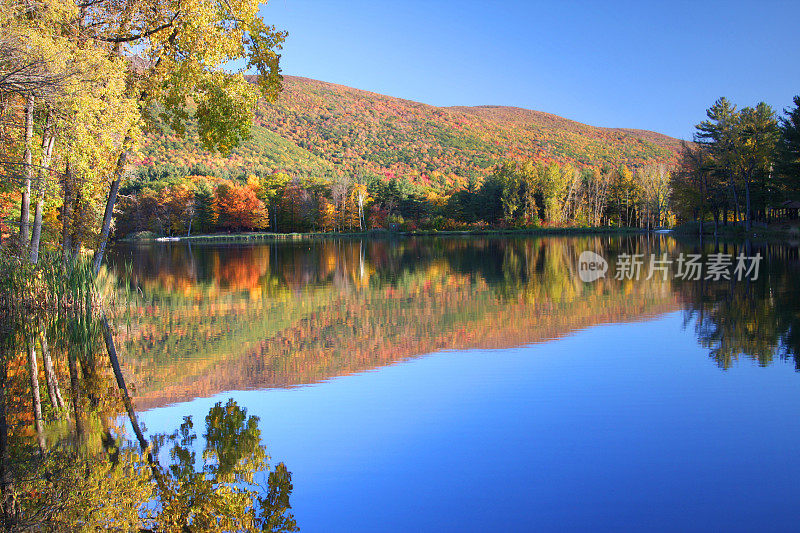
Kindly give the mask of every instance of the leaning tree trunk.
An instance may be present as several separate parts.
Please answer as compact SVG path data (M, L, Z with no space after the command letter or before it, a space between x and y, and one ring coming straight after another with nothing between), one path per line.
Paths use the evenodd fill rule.
M29 95L26 101L25 114L25 146L24 159L25 179L21 202L20 213L20 230L19 235L20 239L19 246L23 250L27 247L30 239L29 228L31 185L33 176L32 157L33 125L33 117L35 100L33 95Z
M107 351L118 386L121 393L123 402L129 417L133 430L143 451L150 447L138 423L138 421L121 369L116 351L112 332L107 318L103 314L102 321L103 335Z
M153 454L149 444L142 431L122 373L114 343L113 334L105 313L102 314L102 321L103 335L107 351L112 367L133 431L136 436L142 451L146 453L146 457L151 467L151 470L157 484L162 491L166 490L165 480L162 474L161 467L157 459Z
M121 181L126 169L128 153L127 148L131 141L131 137L127 134L122 144L122 149L118 158L105 209L103 221L99 239L99 244L93 258L92 271L96 276L99 271L102 262L104 253L110 233L113 216L113 212Z

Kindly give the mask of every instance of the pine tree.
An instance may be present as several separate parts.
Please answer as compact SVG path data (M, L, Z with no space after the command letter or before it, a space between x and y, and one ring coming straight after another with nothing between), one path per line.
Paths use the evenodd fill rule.
M800 189L800 95L794 97L794 109L785 109L785 116L781 118L781 135L778 145L778 162L779 185L785 195L791 195Z
M197 186L195 193L195 217L197 230L202 233L206 233L214 230L216 226L218 217L214 192L210 186L206 181L201 181Z

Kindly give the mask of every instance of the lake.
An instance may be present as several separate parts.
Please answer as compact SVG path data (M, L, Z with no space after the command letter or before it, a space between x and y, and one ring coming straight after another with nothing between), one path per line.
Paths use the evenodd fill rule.
M187 415L201 422L211 407L230 398L255 416L272 463L283 462L292 474L294 514L302 531L472 531L583 530L784 531L797 529L797 481L800 477L800 373L800 258L796 246L681 242L667 235L565 237L430 237L365 240L326 240L222 246L177 243L115 247L111 259L118 276L128 276L136 302L129 324L119 332L120 355L133 384L139 417L149 434L175 432ZM686 266L693 262L703 268L697 280ZM584 251L600 257L589 267Z

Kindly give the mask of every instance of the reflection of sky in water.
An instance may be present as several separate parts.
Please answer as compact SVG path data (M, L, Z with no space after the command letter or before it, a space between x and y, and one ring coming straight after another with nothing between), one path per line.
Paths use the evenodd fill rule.
M676 312L648 322L593 327L552 342L505 350L448 351L304 387L228 393L140 413L149 433L175 431L184 415L192 414L199 434L210 406L231 396L261 420L262 437L273 462L284 461L294 477L293 508L302 531L441 530L455 531L564 530L789 530L796 527L796 480L800 478L800 456L793 451L800 436L800 382L792 364L778 360L765 369L746 358L722 372L698 344L692 326L682 329L683 313Z

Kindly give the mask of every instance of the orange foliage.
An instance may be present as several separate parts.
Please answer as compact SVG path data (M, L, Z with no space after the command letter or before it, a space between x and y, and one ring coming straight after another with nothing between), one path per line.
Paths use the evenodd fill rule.
M249 187L236 185L230 182L221 182L216 189L217 203L219 211L219 226L233 230L260 230L268 227L268 214L264 203L258 199L253 189Z

